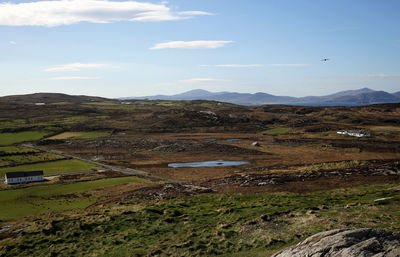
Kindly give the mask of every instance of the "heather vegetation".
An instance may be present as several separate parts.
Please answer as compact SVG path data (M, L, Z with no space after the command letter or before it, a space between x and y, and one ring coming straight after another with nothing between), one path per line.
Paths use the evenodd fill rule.
M242 106L210 101L151 101L143 100L121 101L80 96L44 95L27 96L32 102L15 98L0 99L0 179L6 172L44 170L45 181L19 185L1 185L0 193L0 256L54 256L59 255L82 256L267 256L285 247L296 243L315 233L336 228L369 227L400 231L400 131L397 127L400 116L400 105L394 104L354 107L310 107L274 105L268 106ZM243 162L240 166L197 167L169 167L170 163L210 162L220 163L224 161ZM371 138L355 138L336 134L339 129L371 132ZM33 103L46 101L46 105L37 106Z

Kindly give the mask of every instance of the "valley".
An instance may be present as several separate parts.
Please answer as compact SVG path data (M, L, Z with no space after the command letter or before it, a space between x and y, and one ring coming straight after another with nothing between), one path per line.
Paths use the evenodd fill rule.
M158 256L179 255L265 256L298 242L315 233L329 229L352 227L374 227L400 232L400 104L396 103L363 106L331 107L288 106L282 105L242 106L223 102L199 100L122 100L58 94L33 94L33 95L0 97L0 173L2 178L6 172L43 170L46 181L27 184L0 186L0 256L30 255L34 253L38 256L54 256L59 254L79 256ZM218 167L170 167L174 164L215 161ZM368 132L370 137L359 138L336 133L341 130ZM223 165L222 161L241 162L239 166Z

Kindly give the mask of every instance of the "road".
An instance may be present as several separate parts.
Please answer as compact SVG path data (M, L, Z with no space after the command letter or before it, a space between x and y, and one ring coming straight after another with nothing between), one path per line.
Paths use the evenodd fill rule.
M178 180L156 176L145 171L134 169L122 167L118 167L101 163L93 160L86 159L61 152L60 151L44 149L32 144L23 144L23 146L42 151L63 156L67 158L79 160L84 162L102 167L105 170L110 170L119 172L127 175L136 176L152 179L168 181L176 183L179 183L184 182ZM65 173L47 175L49 176L53 176L71 174L85 173L94 172L92 171L81 171L83 172Z

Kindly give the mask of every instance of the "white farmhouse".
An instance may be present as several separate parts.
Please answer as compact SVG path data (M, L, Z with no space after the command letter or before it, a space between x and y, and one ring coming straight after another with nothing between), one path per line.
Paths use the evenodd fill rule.
M44 176L43 171L32 171L30 172L9 172L5 174L5 183L8 184L16 184L25 183L42 181L44 180Z
M344 130L341 130L337 131L337 134L347 135L361 138L362 137L370 137L371 135L369 133L363 132L348 131Z

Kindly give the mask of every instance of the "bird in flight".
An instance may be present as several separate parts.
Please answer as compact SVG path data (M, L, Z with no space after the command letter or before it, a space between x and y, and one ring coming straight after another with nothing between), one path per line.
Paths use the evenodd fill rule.
M323 58L325 59L322 59L320 60L325 62L331 60L328 58Z

